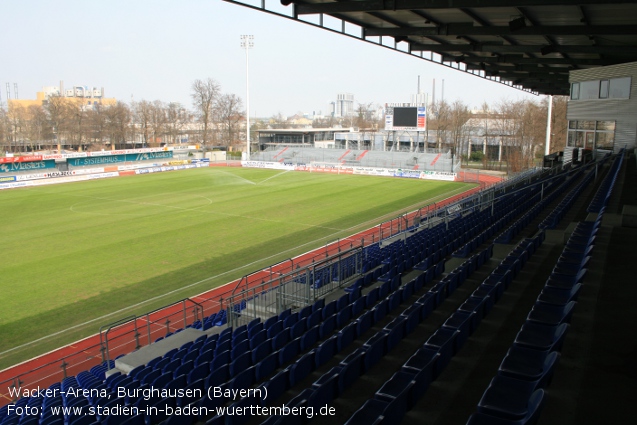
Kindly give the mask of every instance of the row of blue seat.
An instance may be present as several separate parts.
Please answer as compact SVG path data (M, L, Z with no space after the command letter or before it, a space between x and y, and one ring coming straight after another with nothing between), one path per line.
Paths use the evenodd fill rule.
M567 242L559 259L500 366L498 372L485 391L477 407L477 412L470 417L467 425L500 424L533 424L537 422L545 401L544 389L550 384L569 325L586 273L586 266L594 245L595 235L601 223L601 213L594 222L582 222L578 224Z
M430 295L434 300L438 299L438 295L434 296L433 294L447 294L448 286L453 288L457 281L454 279L458 279L460 276L467 277L459 271L458 273L450 273L449 279L443 281L442 285L434 289ZM474 269L479 261L481 265L487 256L481 254L473 257L467 261L467 268L470 264ZM397 254L401 249L405 250L405 247L400 247L400 244L392 244L394 249L393 252L394 255L401 255ZM489 259L492 254L493 247L492 245L485 250ZM394 276L399 275L397 268L393 270ZM386 281L393 276L386 276ZM427 275L426 273L423 276L423 280Z
M339 364L325 373L308 388L303 389L300 394L287 404L288 406L317 408L328 404L336 398L397 345L400 340L412 332L420 322L426 318L437 306L436 300L447 295L447 288L451 280L443 280L443 285L433 287L414 303L409 305L393 320L372 336L359 348L342 360ZM347 338L348 343L363 334L376 323L408 300L424 286L426 273L422 273L412 280L389 294L384 300L380 302L373 313L369 311L339 333L350 333L348 329L356 327L356 331ZM302 358L288 370L282 371L267 384L269 397L272 398L271 394L281 394L328 360L348 345L338 346L336 350L329 348L327 356L312 363L310 359ZM295 421L291 417L274 417L265 421L264 424L283 424ZM458 269L470 268L470 259ZM458 270L458 275L468 276ZM288 379L284 377L289 374L292 378ZM492 251L486 248L487 254Z
M594 175L593 171L589 169L585 173L583 169L577 174L570 179L569 182L574 181L576 177L580 177L581 179L578 184L565 195L554 209L538 226L539 228L550 229L555 228L570 209L574 202L578 199L580 195L593 179Z
M369 424L398 424L403 418L404 414L414 406L420 397L424 395L432 381L436 379L473 332L511 281L507 278L516 272L512 270L503 275L491 274L443 324L403 365L390 379L386 381L370 400L366 401L363 405L348 421L348 425ZM543 235L538 235L535 239L523 241L510 255L517 260L524 261L534 252L537 245L542 243ZM448 275L428 293L436 290L445 297L450 295L457 287L451 283L456 279ZM473 259L469 259L462 264L469 274L475 266ZM477 260L482 254L488 256L492 251L492 245L474 256ZM466 277L462 272L457 272L457 282L461 284ZM509 256L500 264L504 266L508 264Z
M619 172L625 153L625 149L622 148L618 155L615 157L608 173L604 180L601 184L593 199L587 209L588 212L599 213L603 207L607 206L611 193Z

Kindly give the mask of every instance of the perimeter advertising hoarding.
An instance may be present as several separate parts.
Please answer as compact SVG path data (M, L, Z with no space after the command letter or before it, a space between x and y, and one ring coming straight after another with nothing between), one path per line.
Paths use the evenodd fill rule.
M162 151L160 152L151 152L132 154L123 154L103 156L99 156L80 158L69 158L67 161L70 166L81 166L100 165L117 163L122 162L131 162L158 159L163 159L172 158L174 152L170 151Z
M31 155L27 156L7 157L4 157L0 158L0 164L6 163L27 162L40 161L44 158L40 155Z
M5 173L18 172L40 170L55 168L55 160L39 160L41 161L20 162L16 162L6 163L0 164L0 173Z

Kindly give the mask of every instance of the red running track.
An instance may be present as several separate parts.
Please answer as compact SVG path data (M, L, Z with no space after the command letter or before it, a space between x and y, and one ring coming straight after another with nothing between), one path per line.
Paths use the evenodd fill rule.
M102 363L102 356L100 334L96 334L22 363L0 371L0 407L14 400L9 391L11 387L27 389L44 388L62 380L67 376L73 376L92 367ZM109 337L110 344L108 352L111 359L130 352L153 341L171 331L184 327L183 323L193 318L191 313L184 319L184 308L179 303L131 321L113 330ZM267 279L276 274L284 274L290 272L292 267L309 265L318 258L324 258L351 247L354 240L358 244L362 240L365 245L373 243L381 232L384 238L388 237L387 231L393 234L393 226L390 221L295 258L289 261L278 264L250 276L251 282L244 282L246 289L260 284L263 279ZM207 316L219 310L223 300L228 298L241 281L237 280L190 298L202 305ZM480 186L451 197L435 204L435 207L442 207L455 202L501 180L492 176L480 175ZM139 333L139 343L135 338L135 333Z

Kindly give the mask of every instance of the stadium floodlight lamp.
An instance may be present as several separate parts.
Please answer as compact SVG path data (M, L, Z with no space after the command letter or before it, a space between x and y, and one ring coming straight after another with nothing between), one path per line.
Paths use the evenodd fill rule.
M245 49L246 55L246 143L247 147L246 156L246 160L250 160L250 131L249 108L249 57L248 53L250 49L254 47L254 35L240 35L241 43L241 47Z

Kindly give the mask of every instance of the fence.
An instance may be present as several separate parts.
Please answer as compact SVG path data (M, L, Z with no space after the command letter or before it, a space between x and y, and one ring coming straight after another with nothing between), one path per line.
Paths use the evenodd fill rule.
M316 300L345 285L354 278L358 277L362 272L364 252L362 242L360 246L353 247L322 259L313 258L310 264L302 266L299 263L296 269L286 273L275 275L270 274L270 279L266 280L257 273L243 278L235 287L231 296L226 302L229 320L228 325L234 327L249 323L252 319L259 318L265 319L288 309L295 309L310 305Z
M152 335L164 332L164 336L171 335L172 331L186 328L202 321L204 317L204 309L203 305L187 298L147 313L142 316L130 316L107 325L100 328L100 348L102 359L110 368L112 358L110 348L119 338L124 337L131 332L135 342L135 349L139 349L143 345L149 345L157 338ZM142 344L141 338L146 335L146 343Z

